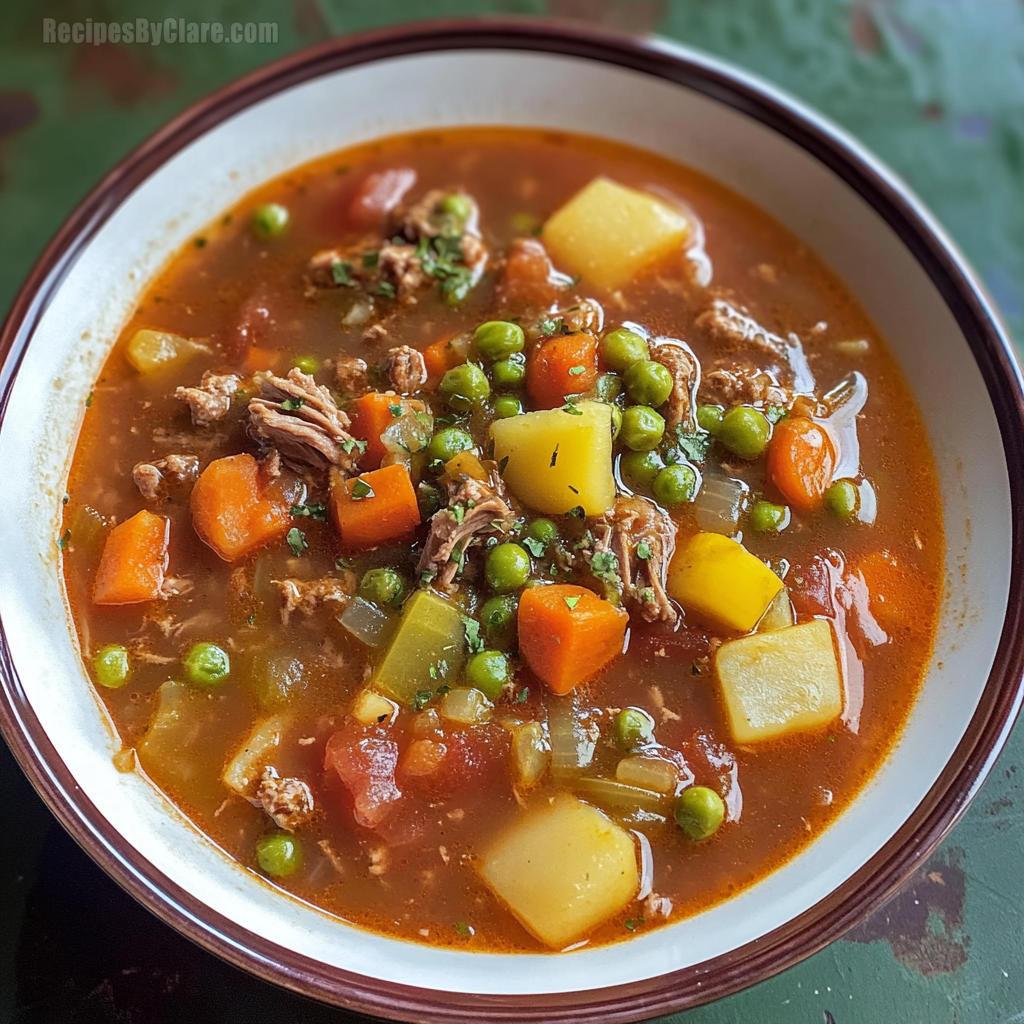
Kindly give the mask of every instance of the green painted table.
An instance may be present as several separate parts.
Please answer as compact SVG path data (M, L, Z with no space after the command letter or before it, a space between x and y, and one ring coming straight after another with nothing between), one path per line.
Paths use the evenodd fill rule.
M125 153L186 105L245 72L303 46L337 35L424 17L492 13L558 16L664 35L716 53L783 86L845 125L905 176L945 223L982 275L1017 338L1024 339L1024 4L1019 0L411 0L248 0L176 0L153 11L140 0L5 0L0 7L0 310L5 310L42 246L81 197ZM681 1024L1020 1024L1024 1019L1024 817L1021 813L1024 733L1018 729L976 803L932 859L888 904L846 938L772 980L717 1003L665 1019ZM54 822L0 743L0 806L10 821L0 847L0 1019L25 1024L123 1024L263 1022L341 1024L354 1016L301 1000L246 976L194 947L139 908L87 859ZM145 15L200 21L277 21L278 44L169 46L45 44L41 19L125 21Z

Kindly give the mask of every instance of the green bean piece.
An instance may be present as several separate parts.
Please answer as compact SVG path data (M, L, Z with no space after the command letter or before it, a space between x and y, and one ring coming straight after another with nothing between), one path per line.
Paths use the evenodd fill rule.
M846 521L852 520L856 515L859 504L859 490L855 482L849 479L840 479L832 484L825 493L825 502L828 508L839 518Z
M479 618L489 643L507 647L515 640L517 621L517 600L512 594L489 598L480 609Z
M524 331L518 324L501 320L484 322L475 329L474 336L477 351L481 357L489 361L497 361L508 357L523 350L525 343Z
M745 406L738 406L729 410L723 417L716 436L728 449L741 458L750 460L758 457L763 453L771 433L771 425L765 416L758 410Z
M715 405L702 405L697 408L696 415L698 426L712 434L716 435L722 423L724 415L724 411L722 407Z
M633 364L625 371L624 379L630 399L637 404L658 407L667 400L673 389L673 379L669 370L660 363L652 360L643 360Z
M359 585L359 595L368 601L378 605L395 607L399 604L405 590L405 586L402 576L394 569L390 567L379 567L367 571L363 576Z
M493 650L486 650L472 656L466 664L466 677L469 684L479 690L491 700L496 700L511 677L507 655L501 652Z
M474 446L473 439L469 433L457 427L447 427L434 435L429 444L427 450L428 457L433 460L439 460L446 463L463 451L471 450Z
M624 411L619 437L622 443L634 451L650 451L657 447L663 436L665 428L664 418L652 408L645 406L631 406Z
M261 239L268 240L279 237L287 230L291 218L288 209L282 205L274 203L259 205L253 212L251 222L252 231Z
M751 527L758 533L775 533L780 532L788 526L791 518L790 510L787 506L774 504L760 499L752 505L748 514Z
M696 474L690 466L677 464L668 466L658 472L653 482L652 489L654 497L663 507L668 508L692 500L696 491L697 481Z
M595 388L597 397L600 401L608 403L613 403L618 396L622 393L623 387L623 383L622 378L614 374L607 373L599 376L596 381Z
M319 371L321 367L320 361L315 357L311 355L303 355L296 357L293 361L293 366L299 369L306 374L312 375Z
M628 451L622 455L619 463L620 471L628 483L635 487L650 490L658 474L665 467L659 452L652 451Z
M97 681L102 686L113 689L123 686L128 680L130 676L130 661L127 649L121 645L106 645L95 654L93 665Z
M616 740L625 750L632 750L644 744L652 741L654 736L654 721L648 713L638 708L630 707L622 710L615 717L613 724Z
M523 408L519 399L512 396L500 396L494 400L494 411L495 417L501 419L514 417L523 413Z
M490 386L486 376L478 365L471 363L465 363L446 372L440 381L439 390L450 407L458 411L468 411L490 396Z
M621 372L626 370L635 363L649 358L648 344L642 336L624 327L621 327L605 335L601 343L601 354L606 365L614 371Z
M720 795L712 789L701 786L693 786L684 791L679 800L675 814L676 823L689 839L696 842L706 839L716 832L724 820L725 814L725 805Z
M528 536L547 545L557 540L559 536L558 526L552 520L544 518L538 518L531 523L528 530Z
M514 353L507 358L499 360L492 365L492 378L495 387L501 389L511 389L520 386L525 379L525 356L521 353Z
M499 593L505 593L516 590L525 585L530 575L531 564L527 552L519 544L508 542L496 546L489 552L485 565L485 577L490 588Z
M301 866L303 858L301 845L294 836L284 833L276 833L264 837L257 842L256 853L257 863L262 871L271 877L282 878L293 875Z
M439 205L440 212L449 216L461 224L465 224L473 214L473 202L468 196L458 193L454 193L446 196L442 199Z
M208 642L201 642L194 645L185 658L184 667L189 680L198 686L213 686L222 682L230 675L230 661L228 653L218 645Z

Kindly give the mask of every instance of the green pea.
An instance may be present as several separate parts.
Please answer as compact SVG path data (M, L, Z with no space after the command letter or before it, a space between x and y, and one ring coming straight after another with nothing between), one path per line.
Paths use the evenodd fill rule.
M439 204L440 212L449 216L463 224L471 218L474 208L473 202L467 195L456 193L445 196Z
M689 465L670 465L659 471L653 482L652 489L654 497L663 507L667 508L693 500L696 489L697 480L695 472Z
M122 686L128 681L130 674L130 663L127 649L120 645L109 645L100 649L95 656L93 664L97 681L103 686L109 688L118 688Z
M697 408L696 417L699 426L713 435L717 434L722 422L724 415L724 411L722 407L715 405L702 405Z
M521 385L525 378L525 356L521 353L514 353L506 359L499 360L492 365L492 378L496 388L515 388Z
M486 376L479 366L472 363L465 363L448 371L442 378L439 385L439 390L451 408L460 411L468 411L488 397L490 393L490 386Z
M658 407L666 401L673 389L673 379L669 370L660 363L652 360L643 360L633 364L625 371L624 379L630 399L637 404Z
M770 436L771 428L769 421L760 411L746 406L737 406L725 413L717 433L718 438L731 452L744 459L754 459L762 454Z
M619 438L627 447L635 451L648 451L657 447L663 437L665 426L664 418L653 409L646 406L631 406L624 411Z
M466 677L468 682L491 700L497 699L510 677L510 669L507 656L503 653L493 650L485 650L472 656L466 664Z
M649 356L647 342L642 336L624 327L620 327L604 336L601 345L601 354L606 365L614 371L622 372L638 361L647 360Z
M692 786L683 793L678 802L675 814L676 823L691 841L702 841L716 832L724 820L725 814L725 805L720 795L713 790L702 786Z
M654 722L650 715L641 709L630 707L619 712L613 721L613 725L617 742L627 750L632 750L643 744L651 742L654 736Z
M630 484L643 489L650 489L659 472L665 466L658 452L653 451L628 451L621 456L619 466L622 474Z
M477 351L481 357L489 361L501 360L522 351L525 344L525 336L522 328L517 324L507 321L489 321L477 326L474 335Z
M427 448L428 458L447 462L461 452L471 450L474 446L473 438L465 431L457 427L447 427L434 435Z
M752 505L748 514L751 527L759 533L773 533L783 531L790 523L790 511L787 506L774 504L760 499Z
M209 642L201 642L194 645L186 657L184 663L185 670L191 682L197 685L210 686L218 684L225 680L230 674L230 660L226 651L217 645Z
M405 589L405 585L401 575L395 569L388 567L379 567L367 571L363 576L359 585L359 595L366 600L382 606L387 605L395 606L399 603Z
M301 866L303 858L301 845L294 836L283 833L276 833L264 837L257 843L256 858L261 870L272 877L281 878L293 875Z
M520 544L508 542L496 546L489 552L485 565L485 574L488 585L494 590L500 593L512 591L521 587L529 580L531 565L528 554Z
M520 400L512 396L500 396L494 400L494 411L495 417L501 419L514 417L523 413L523 409Z
M616 405L611 405L611 417L612 439L613 441L617 439L621 431L623 420L623 411Z
M825 493L825 504L838 518L849 521L855 517L859 504L859 491L857 485L850 479L841 479L832 484Z
M251 222L252 231L261 239L268 240L281 236L286 230L289 224L290 217L288 209L280 204L272 203L258 206L253 212Z
M531 522L527 535L547 545L557 540L559 536L559 531L557 526L552 520L544 518L540 518Z
M517 600L512 594L489 598L480 609L479 618L488 639L491 643L507 646L514 640L517 621Z
M293 366L299 369L306 374L312 375L319 371L321 367L321 363L316 357L309 355L297 356L293 361Z
M618 396L622 393L623 387L622 378L614 374L601 374L597 379L595 387L597 397L600 401L608 403L613 403Z

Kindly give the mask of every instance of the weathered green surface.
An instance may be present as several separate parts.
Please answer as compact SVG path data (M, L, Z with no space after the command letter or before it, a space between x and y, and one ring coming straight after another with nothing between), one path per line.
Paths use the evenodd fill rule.
M469 0L295 0L291 3L182 0L153 9L137 0L57 0L43 6L24 0L0 3L0 308L5 310L37 254L74 205L122 155L192 101L273 58L330 36L425 17L486 13L549 14L664 34L719 54L786 87L844 124L904 175L933 208L978 268L1017 337L1024 338L1024 4L1017 0ZM1024 821L1020 808L1024 734L1018 730L979 799L926 868L858 932L768 982L721 1002L665 1019L680 1024L997 1024L1024 1023ZM150 918L118 890L68 841L0 746L0 803L8 823L0 863L0 1020L25 1024L273 1021L277 1024L338 1024L353 1017L284 994L220 964ZM275 20L281 26L278 45L96 47L42 44L41 18L128 20L144 15L202 20Z

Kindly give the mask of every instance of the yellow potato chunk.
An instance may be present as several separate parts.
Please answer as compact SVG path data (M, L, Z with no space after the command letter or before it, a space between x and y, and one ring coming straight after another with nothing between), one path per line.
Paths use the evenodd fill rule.
M581 277L585 285L610 290L623 286L647 265L683 245L693 231L690 221L681 211L655 196L621 185L602 176L593 180L548 219L543 230L543 241L558 268Z
M503 473L505 483L517 498L539 510L551 514L563 514L580 505L589 516L601 515L612 508L615 498L615 483L612 467L612 434L610 405L594 402L580 402L576 408L578 415L559 409L539 411L496 421L491 425L495 460L509 459Z
M499 836L482 858L480 871L486 883L530 932L552 949L560 949L586 936L597 925L622 910L638 891L639 877L634 841L628 833L596 809L572 797L564 795L530 809Z
M143 374L150 374L163 371L180 364L200 352L209 352L209 348L202 344L168 332L140 329L132 337L125 348L125 356L134 369Z
M839 666L833 641L832 628L826 619L815 620L766 633L758 633L722 644L716 656L715 664L735 742L747 744L822 727L839 715L842 709L842 691Z
M370 689L365 689L357 697L353 706L351 713L356 720L365 726L384 723L390 721L399 710L397 703Z
M739 543L722 535L711 533L698 533L678 549L670 565L666 590L689 611L694 612L715 626L738 632L746 632L754 628L784 585L780 578Z

